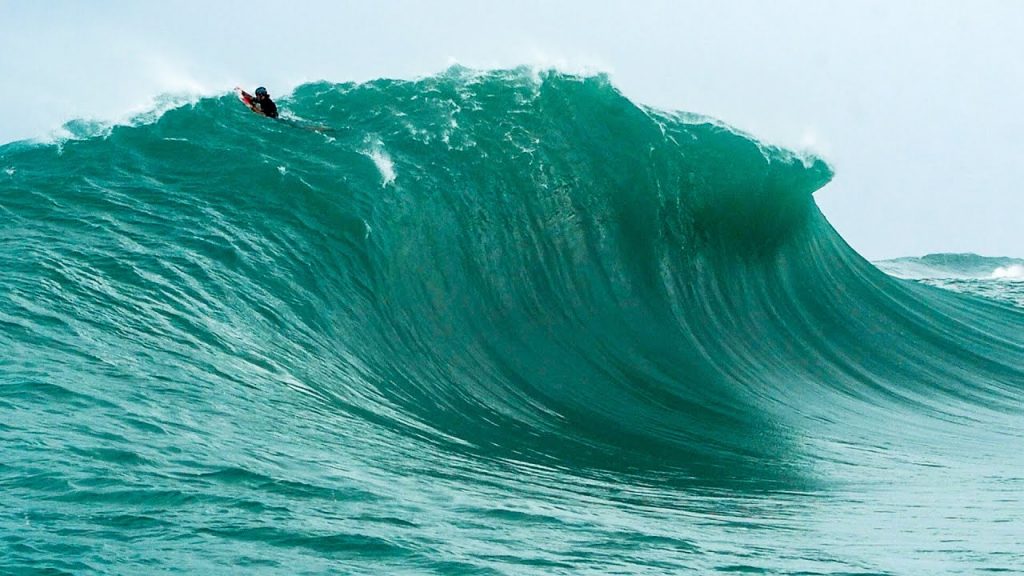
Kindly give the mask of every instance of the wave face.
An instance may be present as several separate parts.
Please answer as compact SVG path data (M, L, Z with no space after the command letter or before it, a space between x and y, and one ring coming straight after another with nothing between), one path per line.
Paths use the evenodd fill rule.
M833 177L825 162L769 146L706 117L646 109L626 100L606 79L521 70L480 73L456 68L425 80L305 85L279 102L287 118L277 122L250 114L231 96L200 100L155 118L51 145L17 143L0 148L0 211L5 222L0 257L0 416L5 459L0 465L0 570L23 573L164 572L539 574L593 572L650 573L737 571L843 573L997 569L1023 565L1020 439L1024 438L1024 313L1010 305L890 278L853 252L822 217L811 195Z

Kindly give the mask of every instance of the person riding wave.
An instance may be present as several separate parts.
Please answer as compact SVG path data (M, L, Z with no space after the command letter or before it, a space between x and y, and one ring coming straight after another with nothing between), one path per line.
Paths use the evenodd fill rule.
M241 94L247 98L246 104L255 112L263 114L268 117L277 119L278 115L277 106L270 97L266 88L261 86L255 90L255 95L250 95L243 90Z

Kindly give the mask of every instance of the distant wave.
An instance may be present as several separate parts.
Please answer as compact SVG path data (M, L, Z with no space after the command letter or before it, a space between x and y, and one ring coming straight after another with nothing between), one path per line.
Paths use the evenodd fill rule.
M960 254L931 254L921 257L906 257L875 262L881 269L895 276L911 279L943 278L962 279L1008 278L1020 277L1020 272L1024 267L1024 260L1010 257L989 257L968 253Z

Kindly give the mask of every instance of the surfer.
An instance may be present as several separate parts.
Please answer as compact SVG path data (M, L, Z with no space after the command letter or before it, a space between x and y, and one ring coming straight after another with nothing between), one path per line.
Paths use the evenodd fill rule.
M244 102L255 112L263 114L268 117L277 119L278 115L277 106L270 97L266 88L261 86L255 90L255 95L250 95L244 91L240 91Z
M266 87L260 87L255 90L255 95L250 94L237 86L235 89L241 101L254 112L259 113L271 118L278 118L278 113L277 106L270 97ZM300 128L319 133L335 132L335 130L326 126L310 124L304 121L298 121L294 118L281 119L281 122Z

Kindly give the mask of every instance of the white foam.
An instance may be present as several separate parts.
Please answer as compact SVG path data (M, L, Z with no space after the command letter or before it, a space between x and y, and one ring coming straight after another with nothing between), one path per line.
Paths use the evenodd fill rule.
M16 170L13 168L8 168L4 169L4 171L8 176L12 176L15 174Z
M569 55L551 52L542 48L534 47L527 61L534 75L539 79L543 73L552 70L564 74L582 77L591 77L601 75L611 76L616 71L610 62L596 55Z
M490 77L495 73L506 75L520 75L524 74L539 87L543 82L546 74L553 72L568 76L574 76L582 79L600 76L611 77L615 71L609 62L597 57L579 56L570 57L552 54L535 48L525 60L519 59L513 62L492 59L486 60L468 59L464 60L450 56L447 61L447 72L457 71L458 75L469 84Z
M32 141L41 144L55 144L60 148L63 143L72 140L81 140L98 137L107 138L116 126L137 126L153 124L169 111L187 106L193 106L204 97L214 95L197 92L183 92L179 93L166 93L150 98L146 103L132 108L115 119L74 119L44 136Z
M382 188L386 187L394 182L396 177L394 162L385 149L382 142L374 140L368 150L362 152L373 161L382 177Z
M286 166L280 165L282 166L277 166L277 169L281 175L285 175L287 174L287 170Z
M991 278L996 279L1024 279L1024 265L1018 264L1014 264L997 268L991 273Z

